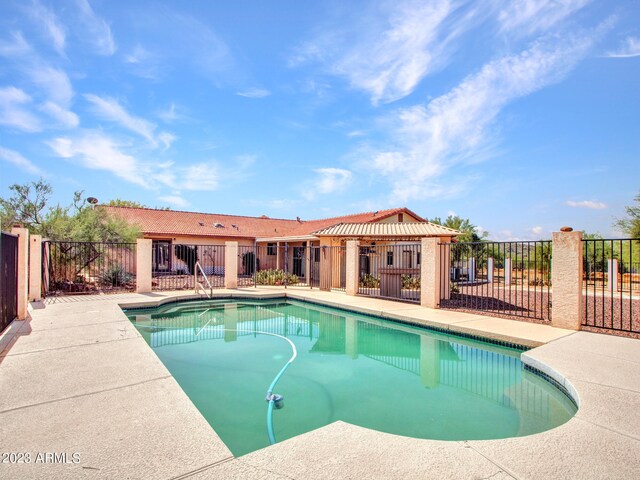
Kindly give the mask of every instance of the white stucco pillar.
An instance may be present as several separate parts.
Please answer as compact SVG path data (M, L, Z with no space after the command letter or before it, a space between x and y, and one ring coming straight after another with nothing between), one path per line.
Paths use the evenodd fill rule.
M618 259L608 259L607 262L608 281L607 284L608 290L613 293L618 291Z
M31 235L29 241L29 290L28 297L29 301L40 301L42 298L42 237L39 235Z
M487 260L487 279L488 283L492 284L494 280L494 259L490 257Z
M311 241L306 241L305 256L305 277L309 286L311 286L312 282L311 281Z
M553 232L552 237L553 264L552 269L552 301L553 305L552 320L552 325L557 327L576 330L580 330L584 306L582 291L583 273L583 255L582 232Z
M238 242L234 241L227 241L225 244L225 267L224 271L225 279L225 288L229 289L233 289L237 288L238 282Z
M504 282L506 286L507 286L511 285L512 281L512 259L507 257L504 261Z

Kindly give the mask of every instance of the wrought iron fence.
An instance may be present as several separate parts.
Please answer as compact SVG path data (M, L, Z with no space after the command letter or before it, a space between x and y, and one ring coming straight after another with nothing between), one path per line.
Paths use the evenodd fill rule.
M640 258L640 239L584 239L583 244L584 266L583 282L584 310L582 325L589 328L640 333L640 273L638 269L638 258Z
M441 282L440 308L482 311L512 317L521 317L549 321L551 317L551 269L552 241L520 241L518 242L484 242L446 243L440 244L441 278L449 280Z
M55 241L44 240L42 246L42 284L44 296L76 294L105 293L111 293L135 290L136 282L136 243Z
M152 245L152 290L162 291L175 290L195 289L196 283L207 284L201 273L206 275L208 281L212 288L223 288L225 284L224 278L225 272L225 245L175 244L162 241L154 241ZM196 263L202 268L196 268Z
M420 278L421 244L375 244L359 247L359 294L383 298L390 298L410 302L419 303L421 289Z
M328 246L284 245L270 244L255 246L239 246L239 257L238 280L239 286L252 286L265 285L289 287L294 286L306 286L314 288L345 290L345 283L346 247L340 246Z
M311 255L310 268L311 272L310 279L310 286L320 288L326 290L335 290L344 291L346 284L346 246L315 246L311 248Z
M17 316L17 311L18 273L17 269L18 263L18 237L9 233L2 232L0 240L0 332L4 330Z

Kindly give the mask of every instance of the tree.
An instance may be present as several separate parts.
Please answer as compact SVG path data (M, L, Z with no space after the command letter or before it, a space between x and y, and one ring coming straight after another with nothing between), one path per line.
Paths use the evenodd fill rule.
M36 182L22 185L16 184L11 185L8 189L14 193L9 199L0 198L0 220L2 230L10 230L11 226L16 223L20 223L31 228L36 230L40 228L45 219L44 210L52 192L51 186L41 178Z
M105 205L110 206L120 207L137 208L149 208L148 206L140 203L136 201L127 200L123 200L119 198L109 200L109 202Z
M0 198L0 216L3 230L9 229L15 222L20 222L33 233L41 235L45 238L64 241L113 242L134 242L140 233L138 228L129 224L124 220L110 215L104 210L99 207L95 208L87 203L82 191L76 191L71 204L67 206L56 205L47 207L52 190L51 186L41 178L38 182L22 185L14 184L8 188L15 193L8 199Z
M478 235L477 227L471 223L469 219L464 219L456 215L449 215L443 222L440 217L435 217L429 221L432 223L451 228L463 232L463 235L458 236L458 242L480 242L486 239L489 233L483 230L482 235Z
M624 232L627 235L631 238L640 238L640 192L634 199L637 205L626 206L625 209L627 214L627 218L617 220L614 225Z

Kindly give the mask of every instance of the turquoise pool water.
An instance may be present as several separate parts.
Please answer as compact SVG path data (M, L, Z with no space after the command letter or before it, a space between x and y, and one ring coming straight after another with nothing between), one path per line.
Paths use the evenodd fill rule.
M556 427L571 418L577 410L573 402L554 386L523 367L519 350L391 322L376 318L312 304L292 301L241 301L219 300L173 304L153 309L127 310L126 314L196 406L236 457L267 446L267 388L292 355L292 346L283 338L256 332L268 332L288 338L295 346L297 357L281 377L274 391L284 396L284 408L274 410L272 419L275 438L281 441L339 420L385 432L420 438L451 440L491 439L528 435Z

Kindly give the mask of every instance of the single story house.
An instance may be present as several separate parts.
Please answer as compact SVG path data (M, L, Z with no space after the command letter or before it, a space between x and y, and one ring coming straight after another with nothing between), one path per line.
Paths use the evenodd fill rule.
M185 269L185 257L181 250L185 246L199 246L199 258L205 256L209 258L207 274L222 274L216 268L223 269L224 249L216 248L228 241L237 241L239 246L239 274L253 274L256 260L260 269L277 268L289 271L308 282L320 272L320 264L323 260L322 247L344 247L347 240L359 240L373 255L376 245L388 244L417 243L424 237L440 237L444 242L460 234L458 231L429 222L407 208L398 208L313 220L271 218L265 215L257 217L142 208L99 206L112 215L117 216L138 227L145 238L153 239L153 272L179 272ZM398 260L403 266L416 267L421 261L414 253L413 258L406 256ZM255 255L252 262L247 261L246 255ZM344 269L340 269L338 276L344 276Z

